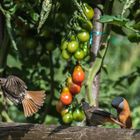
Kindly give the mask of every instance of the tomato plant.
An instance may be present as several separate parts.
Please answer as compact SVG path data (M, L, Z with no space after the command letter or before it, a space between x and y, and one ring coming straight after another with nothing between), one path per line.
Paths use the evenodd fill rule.
M80 103L80 99L86 96L90 104L92 105L96 104L95 98L91 98L93 94L93 85L95 88L94 93L96 98L100 90L102 96L100 96L100 105L110 110L108 103L109 97L113 97L116 93L125 97L126 89L131 93L131 97L138 97L139 84L137 78L140 74L139 65L139 57L140 25L139 18L140 20L139 0L115 0L109 1L105 0L95 1L71 0L67 1L63 0L37 0L33 1L21 0L1 0L0 5L0 75L2 78L11 74L15 74L24 80L29 90L38 89L46 91L47 97L43 105L45 105L38 114L27 120L23 117L23 113L19 113L19 108L8 103L8 112L5 110L2 96L0 96L0 103L1 107L0 120L4 120L6 122L16 120L22 122L30 121L38 123L42 122L46 124L54 123L59 124L58 120L55 115L55 111L65 114L69 113L69 109L73 111L73 118L78 121L75 109ZM128 99L132 105L134 121L134 129L136 126L140 127L138 120L139 109L138 105L139 101L137 98L134 105L132 98L128 95ZM99 83L101 88L99 90L95 84L94 79ZM103 71L100 81L98 74L105 69L106 74ZM71 82L67 83L67 77L72 77ZM107 65L106 70L103 66L104 61ZM55 110L53 105L58 101ZM77 68L77 64L81 66L81 69ZM62 120L63 115L58 115ZM105 96L107 92L109 96ZM46 114L45 110L49 110ZM76 70L73 70L74 66ZM60 90L62 91L60 96Z

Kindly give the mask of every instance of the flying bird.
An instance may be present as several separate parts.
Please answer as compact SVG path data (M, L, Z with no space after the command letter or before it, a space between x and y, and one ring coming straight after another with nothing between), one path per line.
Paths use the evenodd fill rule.
M120 126L124 127L126 126L122 123L118 121L116 117L110 113L100 108L92 106L88 106L90 105L86 102L85 101L85 100L80 101L82 102L82 107L84 111L86 117L86 121L88 125L93 126L103 125L104 124L108 122L116 124Z
M118 120L126 126L123 127L122 125L121 128L131 128L132 126L132 121L130 108L128 103L127 100L122 97L117 97L113 99L111 104L112 104L113 107L117 110L118 116Z
M45 97L45 92L43 91L28 91L25 82L18 77L13 75L11 75L6 78L0 78L0 83L1 89L3 93L4 97L6 97L10 100L17 105L18 104L22 104L24 112L25 117L27 117L31 116L39 110L41 106L43 106L44 101Z

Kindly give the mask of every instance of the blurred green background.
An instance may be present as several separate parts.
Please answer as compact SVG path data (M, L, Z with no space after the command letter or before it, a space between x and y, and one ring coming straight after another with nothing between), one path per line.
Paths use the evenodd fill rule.
M8 102L8 111L6 111L2 94L0 91L0 121L7 122L26 122L52 124L61 124L61 116L56 111L55 106L60 94L61 87L60 86L65 81L67 74L67 70L72 69L68 63L60 56L61 52L59 48L61 40L61 36L66 34L66 25L73 11L73 6L70 10L68 7L73 5L70 1L66 0L61 1L57 0L53 1L53 5L51 12L39 35L37 32L37 28L41 6L41 1L39 0L23 1L17 0L7 1L9 0L4 0L0 3L5 10L14 10L11 20L11 29L15 41L17 45L18 50L14 50L7 32L5 16L0 15L1 20L3 24L2 30L3 38L0 44L0 72L1 76L4 76L12 74L18 76L25 81L28 86L28 89L36 90L41 89L46 91L47 98L44 105L37 114L29 118L25 118L21 106L16 106L10 102ZM130 39L130 35L134 35L134 33L121 27L121 31L114 27L111 31L111 35L110 44L104 60L104 68L101 72L100 85L99 106L115 114L117 113L113 110L110 103L115 96L124 96L128 101L132 110L133 128L140 128L140 91L140 45L138 42L136 37ZM140 11L137 10L138 8L139 1L136 1L126 13L126 15L132 22L139 23L138 20L140 16ZM112 15L116 15L121 14L123 2L119 0L114 0L114 5L112 9ZM107 125L104 127L118 127L115 125ZM105 5L109 2L102 1L100 4ZM81 95L85 95L85 91L83 87ZM80 94L77 98L81 98ZM16 3L16 9L14 6Z

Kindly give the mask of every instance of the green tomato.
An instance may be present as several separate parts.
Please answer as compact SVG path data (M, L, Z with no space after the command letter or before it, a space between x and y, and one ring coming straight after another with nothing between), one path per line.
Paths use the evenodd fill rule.
M88 32L87 31L83 31L77 34L78 39L82 42L87 42L89 40L90 36Z
M68 113L69 110L67 108L63 108L61 112L61 114L62 118L64 115Z
M68 44L67 51L68 49L68 52L72 53L76 52L79 46L79 43L76 41L70 41Z
M68 41L63 41L61 44L60 48L63 50L67 48L68 44Z
M70 53L66 50L62 50L62 57L66 60L67 60L71 57Z
M90 21L92 19L94 15L94 11L93 8L86 3L83 4L83 9L86 16Z
M90 20L85 20L84 18L80 17L78 17L79 22L82 28L86 30L91 31L93 29L93 25Z
M27 48L31 49L37 47L38 42L34 39L32 38L26 38L24 42L24 46Z
M73 120L73 118L72 113L66 113L62 118L63 122L66 124L68 124L72 122Z
M83 111L79 109L76 109L73 113L73 119L76 121L82 121L85 117L85 115Z
M80 60L82 60L84 57L85 56L84 51L79 49L79 50L76 51L74 55L75 59Z
M82 49L84 53L84 54L86 57L89 52L89 49L87 44L84 44Z
M55 49L55 45L54 41L51 40L45 44L46 49L49 51L51 51Z

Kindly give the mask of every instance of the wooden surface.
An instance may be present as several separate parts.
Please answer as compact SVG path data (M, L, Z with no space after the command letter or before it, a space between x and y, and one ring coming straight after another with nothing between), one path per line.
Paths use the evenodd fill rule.
M87 127L75 127L57 126L48 126L36 124L23 124L5 123L0 123L0 140L140 140L140 130L136 130L120 129L116 129L91 127L85 126Z

